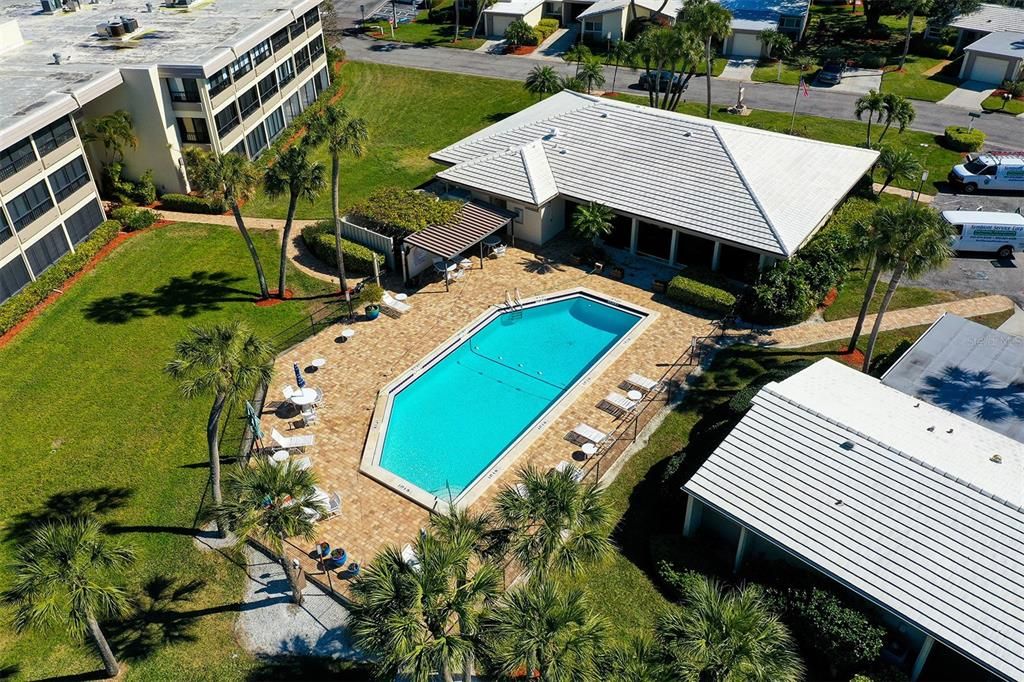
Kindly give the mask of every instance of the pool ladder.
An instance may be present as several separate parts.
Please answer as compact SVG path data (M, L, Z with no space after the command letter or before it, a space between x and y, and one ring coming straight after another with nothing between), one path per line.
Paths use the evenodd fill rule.
M513 292L506 290L505 293L505 306L512 311L521 310L523 306L520 296L519 288L515 288Z

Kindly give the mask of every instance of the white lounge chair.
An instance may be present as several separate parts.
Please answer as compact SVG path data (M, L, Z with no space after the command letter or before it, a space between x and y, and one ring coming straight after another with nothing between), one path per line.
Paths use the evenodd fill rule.
M321 514L313 508L303 506L301 510L310 521L315 522L321 520Z
M598 407L616 416L622 416L632 411L637 406L637 401L631 400L627 397L621 394L614 392L610 392L599 402Z
M397 318L410 311L412 307L408 304L393 297L389 292L385 292L381 302L382 311L389 315Z
M411 544L406 544L401 551L401 556L403 560L407 564L414 570L418 569L420 565L420 562L414 548Z
M296 388L290 385L285 385L282 390L282 394L285 400L286 401L290 401L292 397L296 392Z
M319 407L323 405L324 399L324 394L322 388L316 386L315 390L316 396L313 403L314 407Z
M583 479L584 473L582 469L567 461L562 461L553 469L561 473L568 471L571 477L574 481L579 482Z
M274 427L271 434L271 439L283 449L302 449L308 447L313 447L315 440L314 435L304 435L288 437L281 434Z
M340 494L338 492L330 493L327 504L327 516L332 517L341 513L341 506L342 502Z
M595 428L584 423L581 423L576 426L566 435L566 439L575 444L580 445L588 442L599 444L605 440L609 435Z
M649 392L657 388L658 382L636 373L632 373L623 381L623 388L634 389L643 392Z
M307 456L300 459L292 459L292 466L297 469L302 470L306 470L312 467L312 462L310 457Z

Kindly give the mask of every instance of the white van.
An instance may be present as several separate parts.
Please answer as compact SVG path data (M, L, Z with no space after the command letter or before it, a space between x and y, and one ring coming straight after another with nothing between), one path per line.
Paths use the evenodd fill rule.
M1016 251L1024 250L1024 215L1014 213L971 211L944 211L941 216L955 228L955 235L951 241L951 246L954 251L996 252L999 258L1009 258Z
M979 189L997 191L1017 191L1024 192L1024 152L1007 153L1003 152L993 152L968 157L967 163L956 165L948 175L949 182L966 193L973 193Z

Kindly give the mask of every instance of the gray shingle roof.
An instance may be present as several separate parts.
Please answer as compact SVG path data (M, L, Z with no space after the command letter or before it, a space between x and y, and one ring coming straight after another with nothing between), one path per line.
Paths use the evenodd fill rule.
M965 47L965 51L970 51L1009 57L1017 59L1024 59L1024 32L997 31L986 35Z
M792 255L875 161L878 152L820 142L564 91L433 154L432 158L454 165L438 174L441 179L513 199L545 195L547 177L541 183L527 175L528 164L516 160L515 150L529 145L533 153L542 149L556 193L577 201L597 201L623 213L675 226L691 232L780 256Z
M824 360L780 383L771 383L759 392L750 411L684 487L686 491L995 672L1010 679L1024 679L1024 446L879 383L874 379L830 360ZM1003 456L1000 464L989 459L995 452Z
M999 31L1011 31L1024 32L1024 8L993 4L983 4L976 12L959 16L950 23L952 27L969 30L990 32Z

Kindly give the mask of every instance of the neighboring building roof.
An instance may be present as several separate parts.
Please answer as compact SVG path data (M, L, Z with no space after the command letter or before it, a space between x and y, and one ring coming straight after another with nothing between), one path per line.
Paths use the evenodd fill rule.
M907 395L853 369L826 358L780 383L770 383L757 394L750 410L683 488L748 528L1001 676L1016 680L1024 675L1024 445Z
M995 225L1024 226L1024 215L1017 213L986 211L943 211L942 216L949 222L953 224L964 225L976 224L985 225Z
M809 11L810 0L717 0L719 4L728 9L733 16L733 27L748 28L759 26L763 28L772 28L777 26L780 18L784 16L804 16Z
M24 44L0 52L0 80L4 94L0 101L0 147L13 142L4 131L17 125L17 138L27 134L22 128L33 127L31 121L40 120L38 127L60 115L68 113L123 82L119 70L157 65L206 67L211 74L236 58L233 50L248 50L257 42L249 35L271 24L282 28L318 4L317 0L220 0L198 3L188 10L164 8L158 0L153 0L154 11L147 13L141 0L103 0L99 5L83 0L76 12L41 13L39 0L12 0L0 4L0 23L16 19ZM95 27L124 15L137 19L140 28L129 41L100 40ZM64 54L63 65L54 64L54 52Z
M988 34L964 48L965 51L972 51L1024 60L1024 32L999 31Z
M529 13L542 4L544 0L500 0L484 10L484 13L489 14L508 15L523 16Z
M1024 8L1020 8L994 4L983 4L976 12L959 16L951 22L950 26L960 29L966 30L990 32L995 31L1007 31L1024 32Z
M404 241L407 245L419 247L439 257L451 260L474 247L482 240L508 224L516 217L514 213L486 203L471 199L463 205L452 222L445 225L430 226L406 237Z
M817 228L875 161L878 152L816 141L570 92L565 90L433 154L432 158L453 166L438 173L439 178L496 195L522 200L551 195L547 173L532 176L526 168L549 169L556 193L580 202L597 201L623 213L676 226L691 232L781 257L792 255ZM531 145L529 154L512 151Z
M630 0L599 0L578 15L578 20L582 20L588 17L624 9L630 6ZM682 7L684 0L667 0L662 10L663 0L635 0L636 5L647 9L654 13L661 9L661 14L675 19Z
M942 408L1024 444L1024 338L1001 332L951 314L944 314L882 377L883 384ZM1024 489L1024 478L1016 483Z

